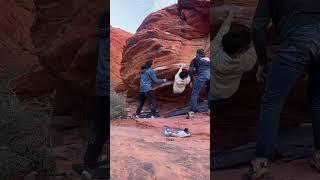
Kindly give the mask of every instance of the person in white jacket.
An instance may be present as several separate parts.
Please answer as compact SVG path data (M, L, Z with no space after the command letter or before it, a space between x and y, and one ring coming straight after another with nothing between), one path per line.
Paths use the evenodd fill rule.
M179 70L175 76L173 87L173 91L176 95L177 94L184 92L186 85L188 85L190 82L191 81L188 71L183 69L183 65L184 64L180 65L180 69Z
M214 107L219 106L214 104L220 104L221 100L227 99L231 97L239 88L242 77L245 72L252 70L256 63L257 56L254 48L251 43L248 47L242 47L243 42L244 40L241 33L235 32L229 32L230 28L234 14L234 8L231 8L228 16L222 25L219 31L214 39L211 43L211 57L214 59L211 62L211 67L212 71L211 76L211 95Z

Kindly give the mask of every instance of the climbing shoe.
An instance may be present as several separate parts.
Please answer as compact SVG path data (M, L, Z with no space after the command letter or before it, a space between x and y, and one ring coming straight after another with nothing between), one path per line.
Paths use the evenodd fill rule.
M320 173L320 151L316 151L313 155L313 156L310 162L312 166L318 170Z
M250 167L248 171L242 178L242 180L272 180L272 178L270 175L270 166L267 159L263 158L256 158L256 159L252 161Z

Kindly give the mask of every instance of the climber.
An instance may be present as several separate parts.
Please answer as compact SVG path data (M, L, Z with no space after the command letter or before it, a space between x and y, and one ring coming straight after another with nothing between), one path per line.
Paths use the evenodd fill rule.
M189 67L189 75L191 79L192 82L193 80L193 73L195 69L197 72L197 76L194 82L195 83L190 83L191 88L192 86L191 103L191 107L188 113L187 118L188 119L190 119L194 117L194 113L198 111L198 99L200 92L204 85L205 87L206 85L206 92L208 96L208 114L210 114L210 59L207 57L205 57L205 53L204 49L198 49L196 53L196 56L192 61Z
M244 73L252 69L256 63L256 55L254 47L253 48L252 44L250 48L245 45L245 35L239 32L233 32L229 31L234 16L234 12L235 8L231 7L230 11L228 16L223 23L219 31L216 35L211 43L211 56L213 60L212 62L211 87L212 105L215 110L221 106L225 100L231 97L239 88L240 82L242 77Z
M184 92L184 91L186 87L190 82L191 81L188 71L183 69L183 65L184 64L180 65L180 69L179 70L175 76L175 78L173 86L173 91L176 95L177 94Z
M103 168L100 175L96 174L99 167L97 166L98 162L99 155L101 155L104 145L109 138L109 117L108 108L110 88L109 85L109 50L109 25L108 27L109 13L105 12L100 15L98 26L98 46L97 50L98 52L98 58L96 80L96 115L93 123L93 127L91 133L90 138L88 142L86 152L84 158L84 162L83 171L81 175L83 179L89 179L94 176L96 177L101 176L100 178L106 178L108 172Z
M307 87L310 115L313 123L314 145L315 151L311 163L316 169L320 170L320 72L320 0L288 0L284 1L274 0L259 0L258 4L252 25L252 35L254 44L258 57L258 68L256 76L258 82L265 83L265 91L261 101L261 106L258 129L255 158L251 163L248 173L245 174L244 179L252 179L263 178L270 175L270 164L274 158L276 150L274 146L277 140L278 126L281 112L289 92L297 80L305 70L308 72L308 89ZM267 72L266 31L271 19L276 28L276 32L280 41L280 46L273 56Z
M140 94L139 103L137 107L136 113L134 115L135 118L139 118L139 116L144 105L146 98L149 102L151 107L151 118L159 117L158 113L156 111L156 107L155 100L152 89L152 83L154 82L157 84L161 84L166 82L168 80L164 79L161 79L163 80L158 79L154 70L151 66L153 65L153 61L154 60L150 59L141 67L140 78Z

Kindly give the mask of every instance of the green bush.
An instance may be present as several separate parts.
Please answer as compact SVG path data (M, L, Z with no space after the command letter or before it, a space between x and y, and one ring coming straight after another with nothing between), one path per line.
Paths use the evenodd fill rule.
M48 120L49 122L51 108L43 104L42 105L35 101L26 102L22 102L14 95L0 95L0 150L0 179L4 179L11 176L24 176L32 172L36 172L40 175L46 176L54 172L55 164L49 157L50 153L49 146L47 142L48 132Z
M113 88L111 88L110 97L110 113L111 119L121 118L125 118L127 117L126 104L126 97L124 95L116 93Z

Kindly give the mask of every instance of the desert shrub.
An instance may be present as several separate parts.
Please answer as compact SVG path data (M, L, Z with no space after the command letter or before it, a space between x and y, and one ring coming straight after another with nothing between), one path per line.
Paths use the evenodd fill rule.
M116 93L114 89L112 88L111 87L110 96L110 113L111 119L120 118L125 118L127 115L126 106L126 99L125 95Z
M55 168L55 163L50 158L50 150L47 143L48 131L48 123L50 116L50 107L45 107L46 105L37 103L36 101L22 102L14 95L8 95L0 94L0 172L0 179L5 179L6 177L17 176L24 176L32 172L37 172L37 174L46 176L52 173Z

